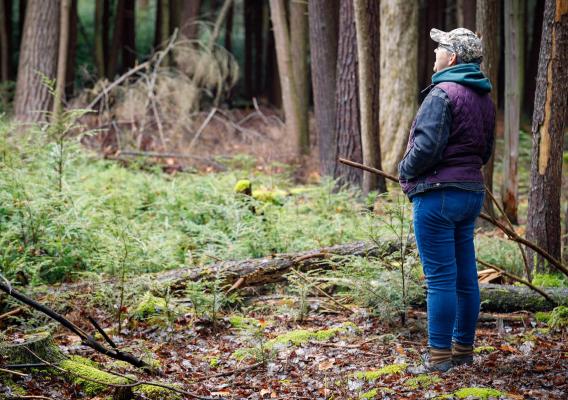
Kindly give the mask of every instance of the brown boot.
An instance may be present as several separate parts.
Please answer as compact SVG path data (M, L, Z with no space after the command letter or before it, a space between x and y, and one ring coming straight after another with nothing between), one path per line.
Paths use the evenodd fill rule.
M414 367L409 367L407 370L408 373L413 374L424 374L432 372L445 372L453 367L452 358L452 349L436 349L430 348L428 353L423 358L425 364Z
M452 352L452 360L453 366L457 366L467 364L465 365L469 365L473 364L473 346L464 345L454 342Z

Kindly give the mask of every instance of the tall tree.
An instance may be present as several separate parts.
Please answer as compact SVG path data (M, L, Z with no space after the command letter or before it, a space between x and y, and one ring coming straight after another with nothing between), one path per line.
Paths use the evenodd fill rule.
M136 62L136 51L135 28L135 0L125 0L124 4L123 23L123 33L122 56L122 70L123 72L135 66Z
M10 75L10 19L11 13L9 13L10 10L6 7L7 3L12 3L0 0L0 82L8 80Z
M108 0L96 0L95 7L94 33L95 49L95 65L97 69L98 76L102 78L102 77L106 76L106 60L108 49L108 32L105 28L104 24L105 18L105 5L108 11Z
M124 25L125 21L124 17L126 9L126 2L129 0L118 0L116 7L116 11L114 21L114 29L112 39L112 43L109 50L108 61L106 69L107 77L111 79L118 73L119 59L124 41Z
M354 15L353 0L341 0L340 5L339 30L339 43L337 65L336 110L336 120L335 127L337 138L336 156L345 158L362 163L362 150L359 113L358 70L358 66L355 19ZM362 170L348 167L339 163L335 163L334 176L340 184L349 184L360 187L362 183Z
M311 66L316 127L319 152L320 174L326 176L333 176L335 164L336 141L335 128L335 103L338 31L339 21L339 0L312 0L308 2L309 12L309 19Z
M69 31L68 50L67 59L65 93L65 98L71 98L73 94L74 86L75 73L76 55L78 23L78 0L72 0L71 4L69 20Z
M505 91L505 116L503 170L502 201L504 210L511 223L517 224L518 190L518 175L517 171L521 104L522 83L523 79L522 71L524 63L523 57L524 37L523 33L524 21L524 14L522 10L524 6L524 0L505 0Z
M457 0L457 27L463 27L470 30L475 31L476 27L476 0Z
M192 40L197 38L198 34L198 26L197 22L201 5L201 0L181 0L181 13L180 18L181 34L188 39Z
M416 95L418 91L417 78L417 71L418 13L418 2L399 0L381 0L380 5L380 90L380 141L383 145L381 149L383 166L385 170L391 173L396 173L398 163L404 154L413 117L417 107Z
M224 42L224 46L227 51L231 53L232 51L232 35L233 31L234 9L234 2L232 2L228 11L226 19L225 31Z
M528 22L531 17L532 24L527 24L528 29L526 29L527 35L525 39L527 59L526 66L526 80L524 95L523 94L524 101L523 108L526 115L532 115L534 103L536 84L536 78L538 70L539 51L540 47L540 41L542 34L543 17L544 9L544 1L540 0L527 1L527 6L532 5L533 7L527 8L526 17Z
M533 135L530 186L528 210L527 239L536 243L557 259L561 256L560 196L562 165L563 138L568 114L568 45L568 2L564 0L546 0L544 14L538 73L532 128ZM545 260L537 255L532 256L533 252L528 252L529 264L538 271L549 271Z
M378 88L380 81L380 39L379 2L372 0L354 0L354 7L357 36L358 67L361 133L362 154L363 164L382 170L381 159L381 152L379 128L379 92ZM384 177L364 171L363 175L362 190L366 194L373 190L386 191L386 185Z
M62 101L64 96L64 92L66 80L66 75L69 34L69 20L71 5L71 0L61 0L60 5L59 20L59 35L57 67L56 89L55 89L53 113L54 119L57 123L63 108Z
M307 121L302 121L300 110L300 105L297 93L297 88L293 74L293 66L291 52L290 38L286 14L286 9L284 0L270 0L270 7L271 17L274 29L278 68L282 93L282 99L286 122L286 128L292 144L292 149L295 155L305 154L306 151L301 139L304 128L307 124Z
M483 61L481 67L490 80L493 86L491 94L492 99L496 107L498 106L498 84L499 58L500 6L500 0L477 0L477 11L476 16L477 30L483 41ZM493 178L495 146L494 146L492 155L488 162L483 169L485 185L492 191L493 189ZM484 204L485 209L491 216L495 216L493 205L489 196L486 196Z
M418 61L419 89L424 89L431 84L431 79L433 72L433 67L435 60L435 55L434 51L437 45L430 37L429 33L432 28L445 30L444 14L440 11L445 9L445 0L420 1L419 18ZM422 93L420 95L426 95Z
M19 62L19 67L14 108L16 119L27 122L46 121L46 116L44 112L50 110L53 100L48 88L43 82L44 77L53 80L56 74L59 22L58 24L59 8L59 0L46 0L44 1L31 1L27 6Z
M300 148L301 154L308 154L310 145L309 134L308 116L309 102L309 91L308 48L308 11L307 2L291 0L290 5L290 31L292 66L292 70L299 110L300 128Z

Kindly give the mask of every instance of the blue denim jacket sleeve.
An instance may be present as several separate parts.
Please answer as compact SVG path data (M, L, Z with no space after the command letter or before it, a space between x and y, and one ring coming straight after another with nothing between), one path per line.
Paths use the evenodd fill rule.
M426 172L437 164L441 160L443 152L447 144L451 129L452 120L452 116L449 99L446 93L441 89L434 87L425 99L418 112L414 129L414 141L412 146L399 164L399 170L400 178L406 180L414 179Z

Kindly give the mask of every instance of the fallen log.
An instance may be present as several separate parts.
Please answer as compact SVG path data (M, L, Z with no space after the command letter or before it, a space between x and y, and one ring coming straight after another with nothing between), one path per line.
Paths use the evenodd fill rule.
M157 274L156 278L158 282L169 285L173 290L183 290L190 281L214 279L219 276L230 291L246 287L257 286L284 281L284 276L294 268L304 272L316 269L326 270L337 267L349 256L362 256L380 258L390 255L401 248L397 239L380 243L360 242L289 254L278 254L257 259L221 262L196 269L178 269ZM483 311L493 312L536 311L545 311L553 309L555 305L536 292L527 287L522 286L487 284L480 284L480 291ZM543 290L556 304L568 304L568 288L548 288ZM425 306L424 300L419 300L414 305ZM414 247L415 243L411 242L407 251Z
M288 254L276 254L262 258L236 261L224 261L198 269L188 268L172 270L157 274L157 279L160 283L169 285L173 290L184 289L188 281L197 281L203 279L213 279L219 275L225 285L230 285L232 290L242 287L258 286L285 280L284 275L294 268L304 272L316 269L330 269L340 263L342 259L348 256L361 256L381 258L389 255L400 249L399 240L392 240L379 243L361 241L349 244L332 246L320 249ZM408 252L410 246L406 246Z

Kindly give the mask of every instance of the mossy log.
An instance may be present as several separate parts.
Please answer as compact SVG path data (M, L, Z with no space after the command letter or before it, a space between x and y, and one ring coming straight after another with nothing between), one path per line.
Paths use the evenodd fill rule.
M349 244L332 246L298 253L278 254L262 258L236 261L228 261L206 266L199 269L191 269L187 268L174 270L158 274L157 278L159 282L170 284L173 289L183 289L188 281L195 281L221 276L225 284L241 287L249 286L257 286L285 280L284 275L293 268L297 268L303 272L316 269L329 269L340 264L342 259L347 256L363 256L381 258L389 255L400 249L399 241L393 240L380 243L374 243L361 241Z
M393 240L380 243L359 242L296 253L284 254L278 254L262 258L237 261L228 261L209 265L199 269L181 269L164 272L157 275L157 280L163 284L169 284L173 290L184 289L188 281L196 281L204 279L212 279L217 276L221 276L225 284L230 285L234 288L256 286L283 281L284 275L294 268L304 271L319 269L330 269L341 264L345 256L362 256L382 258L399 250L400 246L398 240ZM539 294L525 286L521 286L486 284L480 284L482 310L491 312L540 311L552 310L555 305L549 302ZM544 290L559 304L568 304L568 288L548 288ZM411 243L409 250L415 246ZM426 304L415 304L422 307Z

